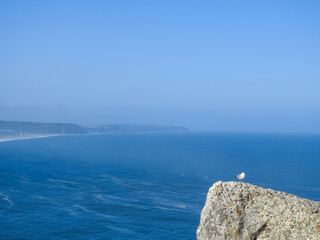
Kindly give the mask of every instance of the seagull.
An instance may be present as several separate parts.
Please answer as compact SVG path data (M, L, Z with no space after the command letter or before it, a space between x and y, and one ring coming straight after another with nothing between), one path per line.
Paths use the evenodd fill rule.
M235 176L236 178L240 180L241 183L241 179L242 181L245 177L247 175L243 172L240 174Z

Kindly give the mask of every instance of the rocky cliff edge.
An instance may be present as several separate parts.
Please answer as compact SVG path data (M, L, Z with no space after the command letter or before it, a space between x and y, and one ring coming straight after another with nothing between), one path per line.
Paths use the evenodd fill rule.
M205 205L201 213L201 217L200 224L197 230L197 240L204 240L263 240L267 239L276 240L288 239L299 240L320 240L320 202L311 201L306 199L302 199L296 196L289 194L259 187L247 183L235 182L220 182L216 183L210 188Z

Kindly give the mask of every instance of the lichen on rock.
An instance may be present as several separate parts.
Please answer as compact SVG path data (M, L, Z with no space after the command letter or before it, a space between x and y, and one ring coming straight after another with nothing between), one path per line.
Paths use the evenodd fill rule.
M197 230L197 240L264 240L268 239L275 240L289 239L300 240L320 240L320 202L303 199L293 195L269 189L266 189L242 182L220 182L214 184L210 189L208 193L206 203L201 213L201 217L200 224Z

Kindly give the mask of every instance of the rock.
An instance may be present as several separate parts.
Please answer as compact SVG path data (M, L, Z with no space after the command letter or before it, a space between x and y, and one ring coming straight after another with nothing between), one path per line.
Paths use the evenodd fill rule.
M220 182L216 183L210 188L205 205L201 213L201 217L200 224L197 230L197 240L204 240L263 240L267 239L276 240L288 239L297 240L320 240L320 202L311 201L306 199L302 199L296 196L289 194L259 187L247 183L235 182Z

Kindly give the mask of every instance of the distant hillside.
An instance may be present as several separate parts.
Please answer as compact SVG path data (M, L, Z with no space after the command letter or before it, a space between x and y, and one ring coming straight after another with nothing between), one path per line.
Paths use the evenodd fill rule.
M0 136L21 136L33 134L83 134L87 133L86 129L79 126L79 125L67 123L47 123L31 122L9 121L0 121Z
M110 125L101 125L88 127L80 126L76 124L66 123L47 123L31 122L9 121L0 121L0 137L20 137L34 135L45 135L68 134L111 134L120 133L124 134L139 133L164 133L185 132L189 131L186 128L173 126L147 125L118 125L114 124Z
M145 133L165 133L184 132L188 132L188 129L181 127L173 126L153 125L125 125L111 124L109 125L101 125L97 126L87 127L87 131L93 133Z

